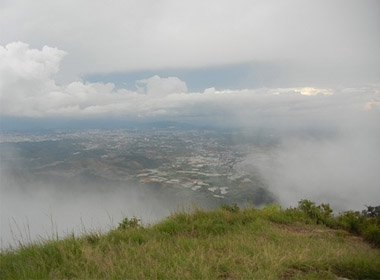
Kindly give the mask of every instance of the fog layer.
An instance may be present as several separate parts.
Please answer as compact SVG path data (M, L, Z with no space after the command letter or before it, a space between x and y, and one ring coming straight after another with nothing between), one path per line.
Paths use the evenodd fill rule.
M18 176L18 178L1 174L1 247L6 249L9 245L16 246L20 242L24 244L33 241L67 236L69 234L83 235L87 232L100 231L104 232L116 227L121 220L126 217L130 218L134 216L142 220L144 224L153 223L169 215L171 211L179 209L180 205L186 205L189 201L185 198L175 200L141 186L125 185L114 183L104 185L95 182L85 181L66 180L60 183L57 175L57 182L44 182L32 176Z
M282 128L277 144L270 149L263 149L253 152L240 164L240 168L256 170L263 176L272 191L283 206L296 206L298 201L305 198L321 203L330 203L335 211L358 210L364 210L366 205L380 205L380 132L378 112L361 111L360 114L355 114L353 109L350 114L346 114L347 108L342 107L336 113L336 117L332 118L330 110L325 110L325 115L318 118L308 118L307 114L298 123L280 123ZM328 121L322 120L326 116Z

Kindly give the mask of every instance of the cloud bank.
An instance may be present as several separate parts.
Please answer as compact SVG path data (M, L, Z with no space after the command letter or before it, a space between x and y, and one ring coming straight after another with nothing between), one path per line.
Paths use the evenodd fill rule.
M116 0L111 2L82 0L70 0L58 3L45 0L28 1L24 0L2 1L0 12L0 25L4 31L0 39L0 44L5 45L11 42L21 40L29 43L34 47L40 48L45 44L62 48L72 54L64 60L63 75L77 77L85 73L102 72L131 71L147 69L192 68L251 62L278 62L284 65L293 65L297 75L301 75L306 69L316 77L327 72L330 76L342 71L353 79L359 75L375 77L372 72L380 73L378 51L380 47L380 36L378 31L380 3L376 0L364 0L359 2L355 0L314 1L291 0L286 2L275 0L199 1L148 1Z
M291 88L268 88L219 91L211 87L201 92L189 92L186 83L175 77L162 77L156 76L136 81L136 90L116 89L113 83L93 83L76 81L60 85L56 80L62 58L66 55L65 51L45 46L40 50L30 48L26 43L16 42L0 48L0 82L1 116L44 118L48 117L67 118L100 117L118 117L147 119L160 117L164 119L177 118L184 120L223 122L245 125L259 124L264 125L298 125L314 122L313 125L335 122L341 124L346 116L350 118L356 114L376 114L380 100L380 88L375 85L353 88L315 88L311 87Z

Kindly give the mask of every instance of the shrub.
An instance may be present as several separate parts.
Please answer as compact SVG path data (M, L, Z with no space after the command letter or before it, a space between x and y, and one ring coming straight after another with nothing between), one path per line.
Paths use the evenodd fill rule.
M365 227L366 227L367 221L367 220L360 212L356 211L347 211L342 213L341 213L339 217L338 218L338 223L340 227L352 233L356 234L360 234Z
M363 236L365 240L373 244L378 247L380 247L380 227L375 224L369 224L363 231Z
M136 228L140 226L142 221L134 216L133 218L129 219L127 217L122 220L119 224L118 229L124 230L128 228Z
M332 216L333 211L330 206L329 204L322 204L317 206L315 203L309 200L303 199L298 202L298 209L302 211L306 214L318 224L324 224L329 226L333 226L335 223L334 224L333 214Z

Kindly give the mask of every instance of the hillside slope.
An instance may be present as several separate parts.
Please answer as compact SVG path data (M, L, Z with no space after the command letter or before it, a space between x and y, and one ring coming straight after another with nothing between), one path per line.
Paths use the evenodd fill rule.
M311 215L301 207L286 209L273 205L267 206L260 210L253 208L240 209L237 205L225 205L217 210L209 211L195 208L191 211L183 211L175 213L161 222L153 225L142 225L137 218L124 219L117 228L105 234L93 232L80 237L70 236L62 240L43 241L38 244L21 245L18 249L5 251L0 254L0 279L70 279L74 278L87 279L264 279L337 279L341 277L352 279L380 279L380 250L358 236L340 228L337 223L334 230ZM329 213L320 212L331 218Z

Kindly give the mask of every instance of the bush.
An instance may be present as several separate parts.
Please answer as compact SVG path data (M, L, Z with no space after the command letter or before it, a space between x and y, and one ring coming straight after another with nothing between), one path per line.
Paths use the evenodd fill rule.
M127 229L128 228L136 228L140 226L141 220L137 218L134 216L133 218L129 219L127 217L122 220L119 224L118 229L123 230Z
M369 224L363 231L363 236L365 240L373 244L378 247L380 247L380 227L375 224Z
M332 216L333 211L330 206L329 204L322 204L317 206L315 203L309 200L303 199L298 202L298 209L305 213L306 214L318 224L324 224L328 226L332 226L335 224L334 221L333 214Z
M360 212L356 211L348 211L341 213L338 219L339 228L340 227L352 233L356 234L360 234L367 225L367 220Z

